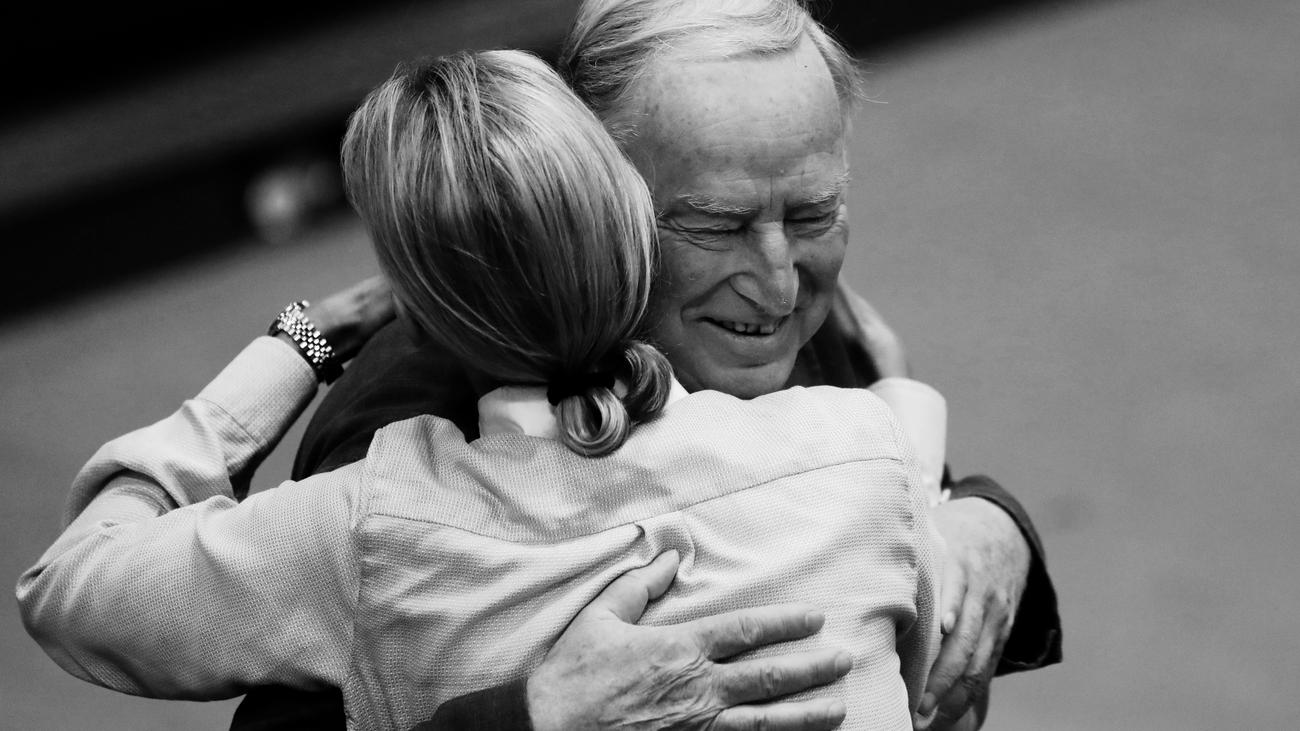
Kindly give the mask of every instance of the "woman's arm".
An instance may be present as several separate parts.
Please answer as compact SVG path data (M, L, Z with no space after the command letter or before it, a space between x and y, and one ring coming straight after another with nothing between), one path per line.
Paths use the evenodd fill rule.
M18 597L26 629L61 667L81 679L126 693L164 698L211 699L237 696L253 685L278 682L307 688L342 684L348 663L359 574L350 535L359 466L299 483L287 483L238 503L225 494L174 510L168 491L144 473L125 472L113 477L45 555L19 579Z
M240 504L235 501L238 485L270 451L316 393L318 375L288 337L258 337L197 396L168 418L109 442L94 455L74 481L64 532L39 561L19 579L18 597L28 630L60 665L79 677L126 692L167 697L208 698L236 695L252 684L276 680L307 685L339 683L349 648L357 569L349 537L360 466L261 493ZM310 308L346 359L392 313L385 284L372 279Z

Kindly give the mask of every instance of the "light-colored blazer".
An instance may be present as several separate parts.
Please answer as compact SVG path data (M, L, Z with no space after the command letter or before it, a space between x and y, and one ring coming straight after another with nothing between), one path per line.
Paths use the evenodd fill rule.
M317 387L312 372L288 344L259 337L200 394L167 419L109 442L87 463L73 485L66 530L17 585L27 629L62 667L85 680L129 693L168 698L210 699L234 696L262 683L342 687L351 728L408 728L452 697L528 674L577 612L618 575L672 548L681 553L681 568L668 594L650 607L642 622L668 623L755 605L802 601L824 610L827 622L819 635L766 653L833 644L852 651L855 665L848 677L815 692L839 695L849 707L845 728L908 729L939 643L936 598L940 558L915 460L889 408L869 392L828 388L793 389L747 401L709 391L678 398L615 453L597 460L580 457L546 435L542 394L489 395L481 404L484 435L470 444L450 421L422 416L380 430L365 461L234 501L232 484L255 467L309 403Z

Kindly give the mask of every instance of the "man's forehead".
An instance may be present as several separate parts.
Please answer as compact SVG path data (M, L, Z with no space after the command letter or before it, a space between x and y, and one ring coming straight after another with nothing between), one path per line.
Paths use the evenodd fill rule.
M772 207L764 198L780 194L785 205L793 204L786 190L812 200L821 195L832 197L842 188L844 173L844 124L834 83L817 50L811 47L777 55L739 58L716 62L689 62L679 67L661 67L658 80L647 80L640 89L642 117L636 121L636 132L626 144L629 155L650 184L661 207L672 204L667 200L693 194L696 203L756 207Z
M816 104L832 98L838 110L839 102L832 74L816 47L806 36L795 48L787 52L743 54L726 58L702 59L681 56L668 51L652 60L634 85L633 106L650 121L676 122L691 121L708 123L709 112L726 112L728 106L739 104L754 107L770 105ZM693 120L672 119L675 112L679 118L684 110L692 113Z

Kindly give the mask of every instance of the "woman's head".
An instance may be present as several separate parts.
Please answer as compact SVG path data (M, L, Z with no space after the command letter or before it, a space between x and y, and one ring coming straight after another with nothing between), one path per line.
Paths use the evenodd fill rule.
M580 452L602 454L622 443L631 421L650 417L660 409L667 390L667 364L658 353L632 343L646 309L654 266L654 212L645 184L596 119L542 60L522 51L462 52L405 66L367 97L351 119L341 155L348 196L370 231L381 264L405 312L422 331L472 369L497 382L550 384L566 443ZM611 370L630 383L651 380L653 393L630 392L621 402L607 386ZM631 363L652 360L636 374Z

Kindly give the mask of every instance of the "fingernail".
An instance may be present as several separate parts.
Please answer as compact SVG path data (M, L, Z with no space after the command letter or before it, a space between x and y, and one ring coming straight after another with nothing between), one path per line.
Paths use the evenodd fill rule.
M816 631L821 627L824 621L824 616L822 612L815 610L810 610L805 615L805 627L811 631Z
M955 613L949 612L943 616L942 627L944 633L950 633L955 625L956 619Z
M929 715L936 704L936 699L934 695L930 693L925 693L922 698L918 708L918 713L923 716Z
M837 655L835 662L835 669L837 674L840 675L846 674L852 667L853 663L852 657L848 653L842 652Z

